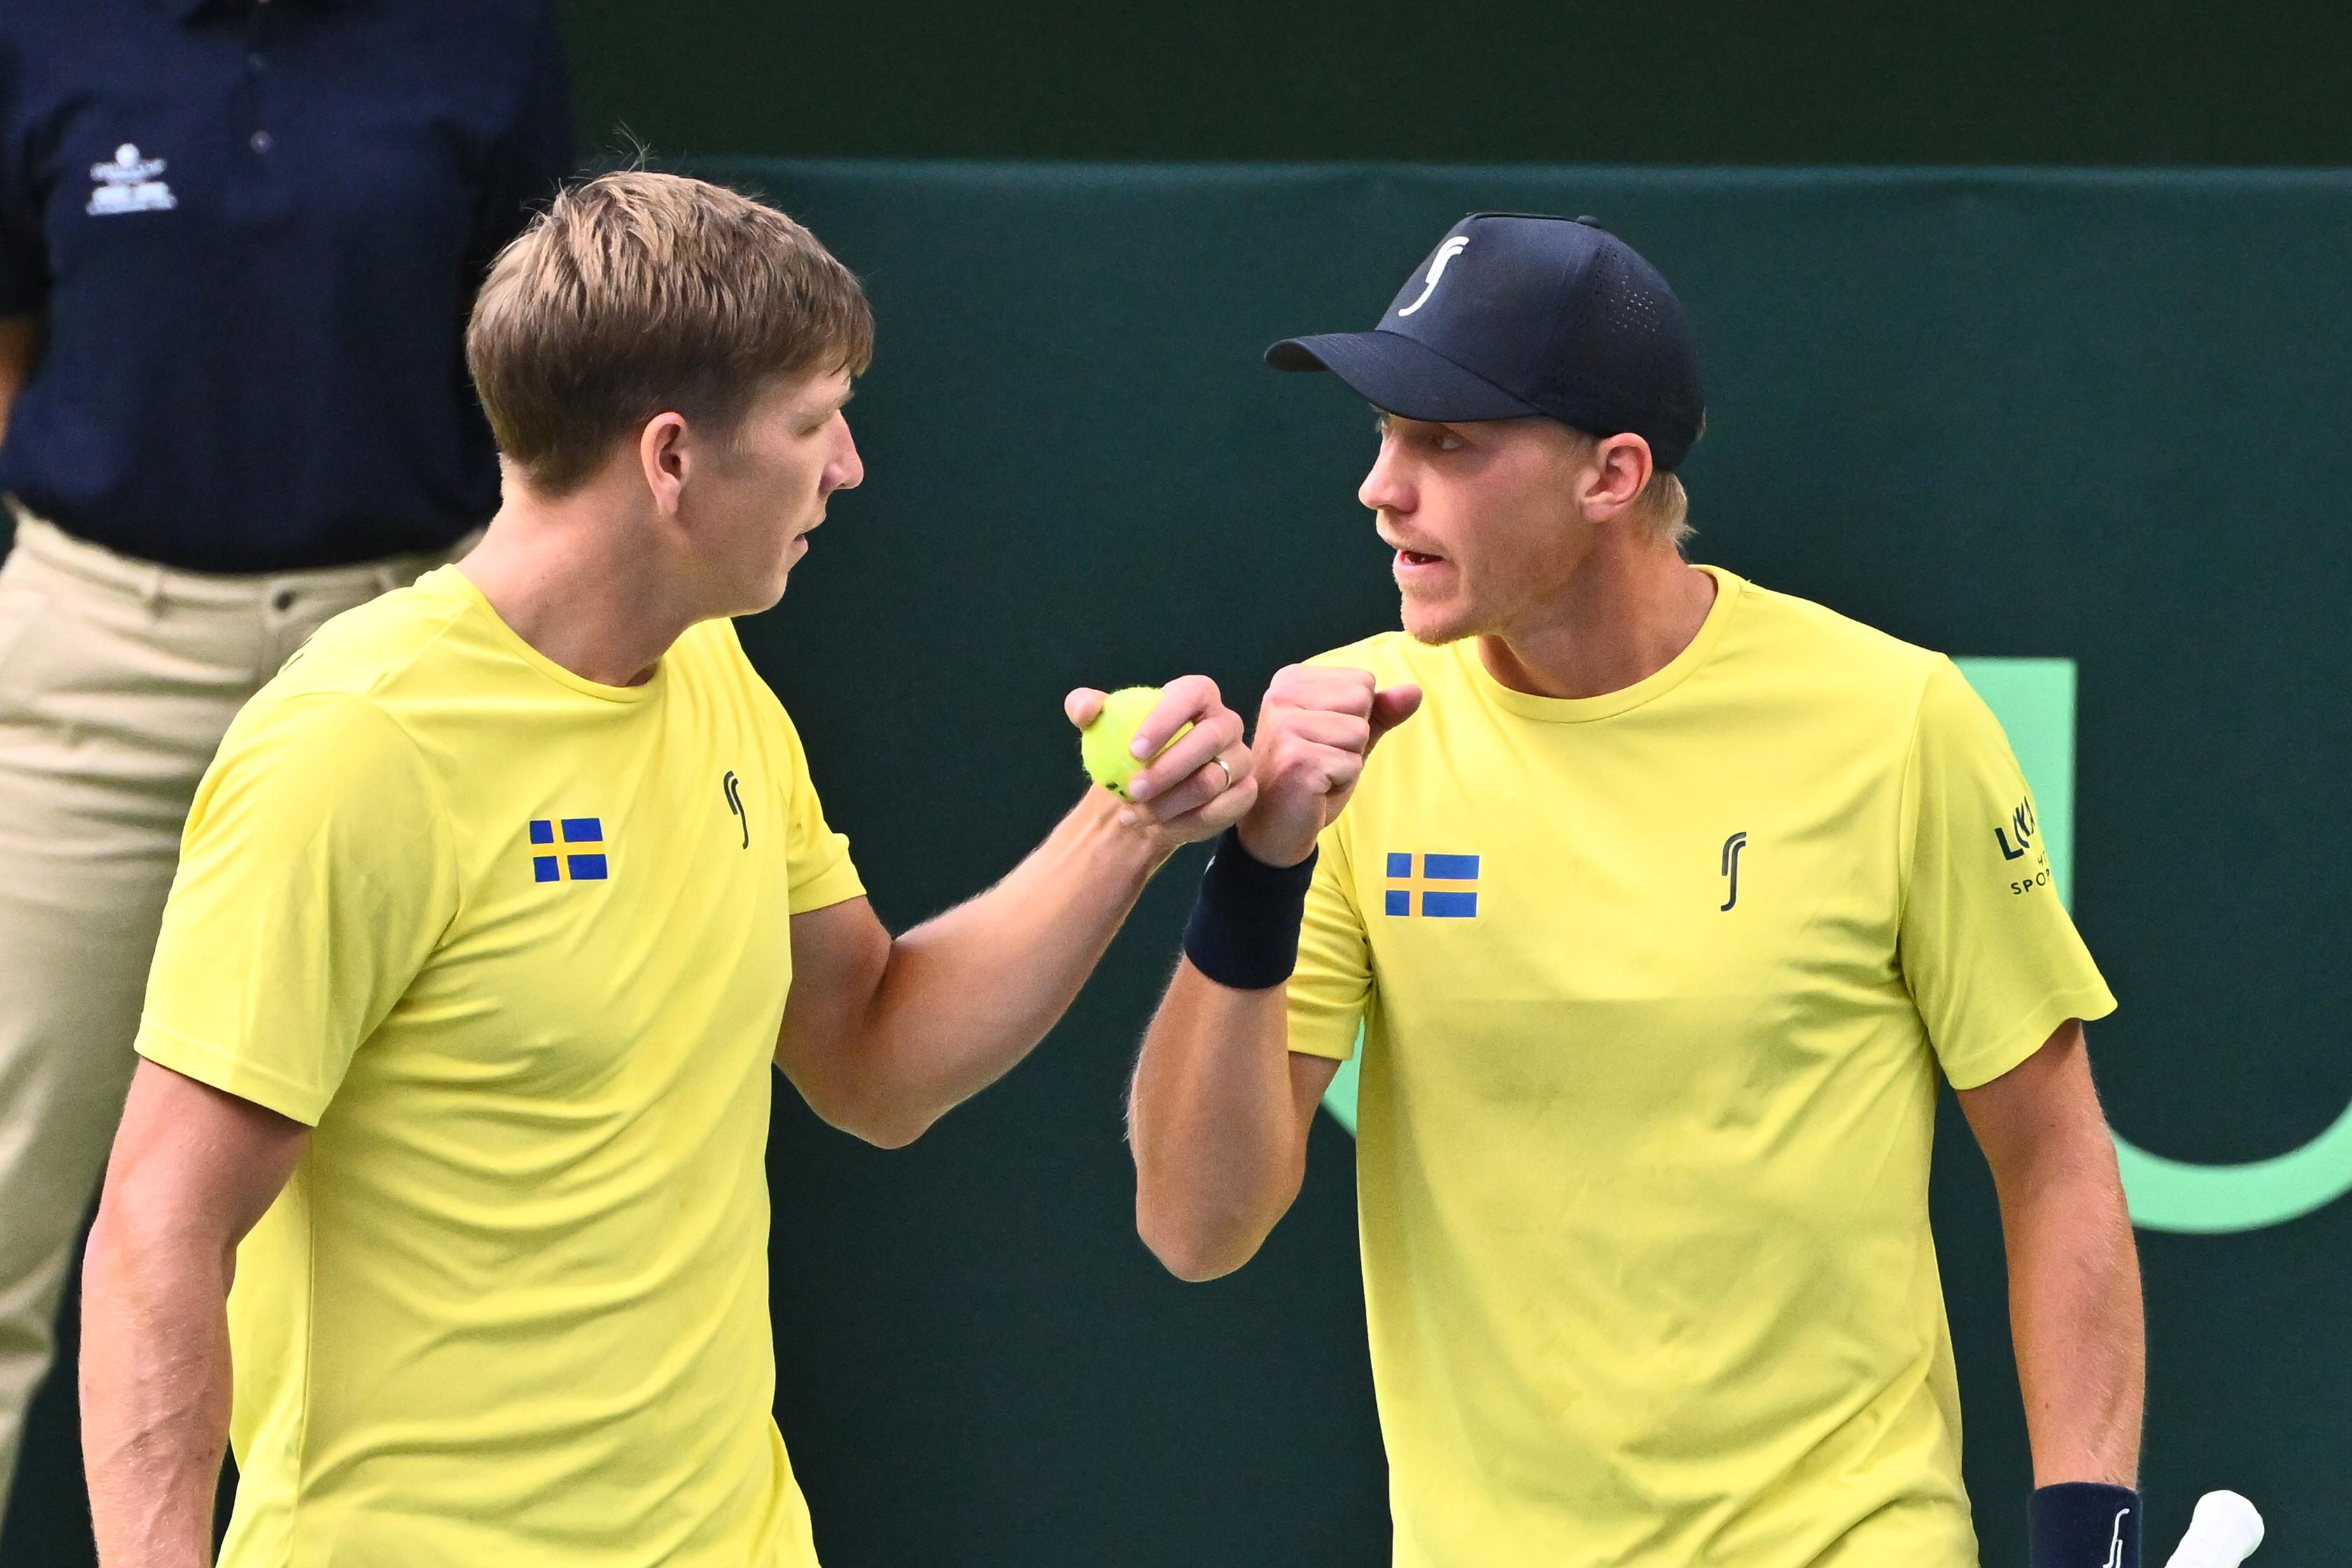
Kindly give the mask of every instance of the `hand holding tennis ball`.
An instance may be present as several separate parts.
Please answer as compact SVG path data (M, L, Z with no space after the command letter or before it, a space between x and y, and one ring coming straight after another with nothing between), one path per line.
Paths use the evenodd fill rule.
M1081 761L1092 781L1131 804L1120 815L1121 825L1150 828L1170 847L1215 836L1240 817L1256 798L1241 718L1223 704L1213 682L1202 676L1185 676L1162 688L1135 687L1108 693L1093 689L1074 689L1065 700L1066 714L1080 731Z
M1139 729L1163 697L1159 687L1130 687L1106 694L1095 719L1082 729L1080 739L1081 760L1087 774L1097 784L1127 799L1131 799L1127 785L1144 764L1145 759L1138 755L1134 743ZM1188 723L1169 743L1192 727Z

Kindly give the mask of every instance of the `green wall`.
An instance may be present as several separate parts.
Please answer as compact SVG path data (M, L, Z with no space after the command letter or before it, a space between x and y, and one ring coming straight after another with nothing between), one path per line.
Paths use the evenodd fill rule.
M2352 1098L2336 1013L2352 890L2335 839L2352 653L2338 612L2352 581L2341 516L2352 456L2331 425L2351 400L2352 176L1931 173L732 165L808 220L868 277L882 317L882 354L856 408L870 479L843 502L789 604L751 637L803 725L825 786L893 917L908 920L982 882L1041 830L1075 787L1055 700L1067 684L1155 679L1193 665L1249 693L1277 662L1394 622L1381 552L1351 494L1371 446L1366 416L1339 387L1260 370L1262 344L1290 331L1367 323L1445 225L1472 206L1600 213L1657 260L1693 309L1708 360L1712 429L1688 466L1702 556L1954 653L2071 658L2078 677L2073 903L2125 1006L2093 1036L2116 1124L2138 1149L2203 1164L2258 1160L2312 1141ZM1159 889L1045 1054L900 1164L816 1139L781 1142L780 1234L781 1342L856 1346L786 1371L786 1405L837 1562L1363 1563L1380 1552L1379 1454L1365 1396L1345 1138L1319 1129L1307 1196L1256 1265L1219 1286L1172 1287L1129 1237L1118 1089L1181 918L1181 876ZM2232 1484L2273 1514L2272 1565L2331 1563L2352 1521L2340 1478L2352 1382L2338 1312L2352 1204L2221 1237L2145 1232L2154 1359L2147 1469L2158 1540L2169 1544L2198 1490ZM1981 1160L1948 1119L1935 1204L1969 1405L1970 1476L1991 1561L2015 1561L2029 1478L2008 1350L1999 1238ZM935 748L921 768L905 766L903 714Z
M850 834L880 910L902 926L983 885L1039 837L1080 789L1060 693L1205 668L1248 706L1276 664L1394 623L1383 555L1351 493L1372 448L1368 416L1333 382L1265 373L1258 351L1288 331L1367 324L1443 228L1473 206L1598 213L1656 260L1693 310L1708 364L1711 431L1687 465L1701 557L1956 654L2071 659L2078 679L2072 905L2125 1006L2092 1036L2115 1123L2137 1148L2200 1164L2262 1160L2314 1140L2352 1099L2340 1012L2352 887L2339 837L2352 677L2349 444L2335 427L2352 399L2352 174L1149 166L709 163L801 215L868 279L881 352L852 415L869 479L839 502L782 608L745 626L746 643L800 721L834 819ZM1172 1282L1134 1240L1119 1095L1137 1037L1171 958L1196 856L1155 886L1070 1017L1029 1064L904 1152L867 1150L781 1099L772 1156L780 1407L832 1566L1369 1564L1385 1550L1384 1479L1365 1361L1347 1134L1321 1121L1301 1203L1251 1268L1205 1288ZM2342 1476L2352 1377L2341 1324L2352 1203L2221 1236L2144 1232L2153 1352L2147 1470L2156 1541L2169 1546L2200 1489L2237 1486L2273 1517L2264 1568L2333 1565L2352 1527ZM1960 1122L1947 1114L1933 1198L1968 1409L1969 1468L1990 1563L2019 1562L2027 1473L1990 1183ZM17 1494L9 1563L75 1563L68 1399L55 1384Z
M1032 0L1014 5L917 0L819 5L752 0L574 0L569 8L584 147L608 150L625 123L663 154L724 153L793 156L1726 163L2321 164L2352 163L2352 23L2335 0L2234 5L2220 0L1972 0L1964 4L1755 3L1751 0L1481 0L1476 5L1395 0L1160 0L1153 5Z

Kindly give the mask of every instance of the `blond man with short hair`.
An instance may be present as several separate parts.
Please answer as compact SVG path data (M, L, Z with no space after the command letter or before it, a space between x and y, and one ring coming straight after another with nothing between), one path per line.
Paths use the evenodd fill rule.
M1960 1398L1926 1199L1938 1079L1951 1083L1996 1178L2008 1250L2012 1335L2032 1447L2032 1568L2137 1568L2137 1469L2145 1354L2132 1232L2083 1036L2116 1002L2045 878L2027 785L1994 718L1948 659L1680 554L1682 463L1705 419L1694 330L1663 276L1593 220L1479 213L1454 226L1371 331L1287 340L1267 354L1277 369L1330 371L1379 409L1380 451L1358 494L1393 558L1402 626L1280 671L1256 720L1258 801L1218 849L1132 1086L1139 1232L1173 1273L1205 1279L1244 1266L1301 1191L1311 1119L1345 1060L1360 1062L1357 1173L1371 1367L1388 1453L1396 1568L1975 1568L1979 1557L1960 1466Z
M88 1262L82 1384L96 1535L109 1568L192 1568L209 1560L212 1496L225 1437L233 1434L243 1480L223 1560L233 1568L785 1568L814 1563L810 1521L773 1418L763 1151L772 1060L826 1121L878 1144L900 1145L1017 1062L1065 1010L1155 867L1180 843L1221 832L1255 798L1238 720L1198 677L1171 682L1167 706L1197 725L1145 775L1162 787L1142 806L1094 792L989 892L894 941L870 911L845 838L827 826L794 728L745 658L728 618L774 605L834 493L863 477L842 408L872 349L872 321L855 278L783 214L691 179L624 172L569 192L499 258L473 312L467 355L507 464L505 500L481 545L459 563L329 624L239 717L198 795L148 994L134 1080Z

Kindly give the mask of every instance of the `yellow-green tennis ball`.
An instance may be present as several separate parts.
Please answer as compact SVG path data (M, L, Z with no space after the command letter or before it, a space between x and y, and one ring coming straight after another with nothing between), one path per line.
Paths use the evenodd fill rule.
M1161 699L1160 687L1131 687L1108 693L1097 718L1081 731L1080 749L1084 769L1094 782L1127 799L1127 784L1146 763L1132 755L1131 747L1139 727Z

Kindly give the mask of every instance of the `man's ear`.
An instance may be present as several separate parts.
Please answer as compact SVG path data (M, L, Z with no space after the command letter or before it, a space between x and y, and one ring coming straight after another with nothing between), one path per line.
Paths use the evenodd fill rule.
M673 411L657 414L641 428L638 442L638 456L643 475L656 510L666 516L676 516L689 465L688 427L683 416Z
M1595 445L1587 479L1578 498L1586 517L1595 522L1607 521L1624 513L1643 493L1654 471L1654 458L1646 440L1638 435L1624 433L1601 438Z

